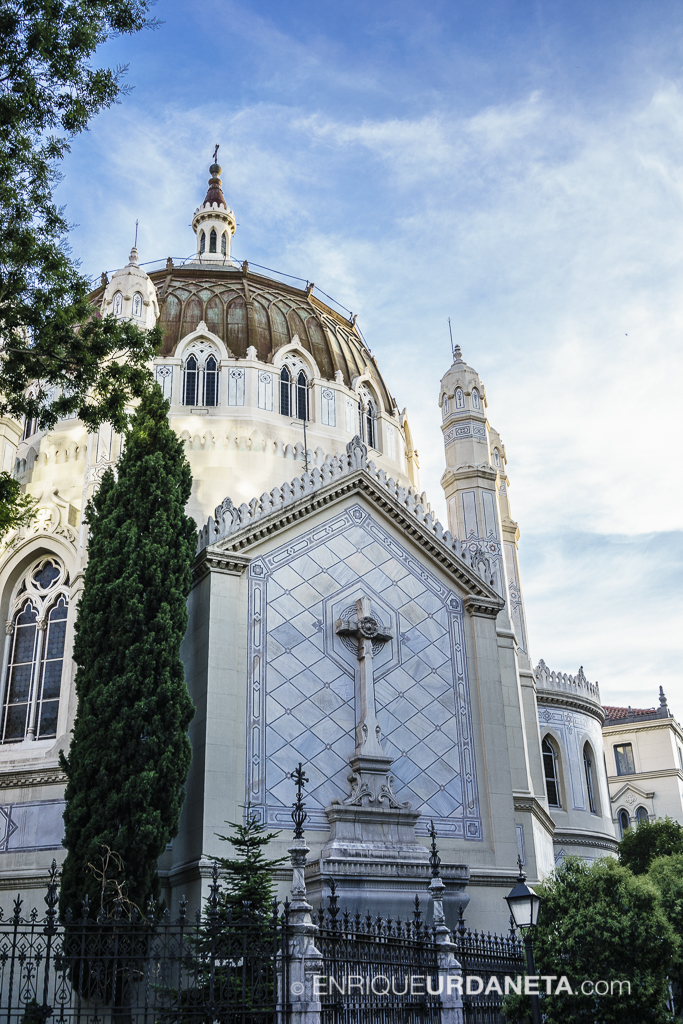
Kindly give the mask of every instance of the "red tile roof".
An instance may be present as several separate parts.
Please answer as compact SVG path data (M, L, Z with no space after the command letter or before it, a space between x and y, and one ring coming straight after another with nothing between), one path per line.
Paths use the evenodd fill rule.
M621 719L629 717L629 713L633 716L637 716L652 715L656 714L656 708L641 709L624 707L606 706L602 707L609 719Z

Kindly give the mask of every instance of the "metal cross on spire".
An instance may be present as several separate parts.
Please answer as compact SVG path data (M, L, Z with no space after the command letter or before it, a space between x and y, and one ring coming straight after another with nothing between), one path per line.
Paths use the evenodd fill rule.
M356 601L356 617L348 620L339 619L336 624L337 635L350 637L357 641L358 668L356 672L354 699L356 732L356 754L386 758L380 742L380 727L377 722L376 715L373 662L373 641L386 641L392 638L393 633L387 629L372 615L370 598L362 597Z
M217 157L219 146L220 145L216 143L213 155L213 162L216 163L217 161Z

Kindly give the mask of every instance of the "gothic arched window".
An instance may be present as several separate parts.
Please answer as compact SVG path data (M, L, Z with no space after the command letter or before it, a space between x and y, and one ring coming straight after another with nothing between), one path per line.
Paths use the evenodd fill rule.
M629 814L626 810L619 811L618 819L621 837L623 838L626 832L630 829L631 825Z
M224 232L221 237L221 254L226 257L227 254L227 234L228 233Z
M449 414L450 410L450 402L448 396L445 396L443 400L443 414L444 418Z
M645 822L649 821L649 815L645 807L641 806L637 809L636 815L636 819L638 823Z
M142 317L143 303L143 297L140 292L136 292L133 296L132 305L132 315L139 318Z
M465 405L464 398L464 391L460 388L456 388L454 395L454 399L455 405L456 410L464 409Z
M283 366L280 375L280 414L287 416L291 416L291 376L287 366Z
M190 355L185 364L184 377L183 400L183 405L193 406L197 406L198 384L199 373L197 360L194 355Z
M205 252L206 243L206 239L204 231L200 232L199 249L199 253L202 254Z
M364 425L365 441L368 447L377 449L376 426L376 408L372 399L368 399L364 411Z
M481 401L479 392L477 388L473 388L471 394L471 401L473 409L480 410L481 406Z
M114 316L121 316L123 312L123 294L119 291L114 294L113 299L113 304L112 306Z
M218 404L218 365L214 356L210 355L206 361L204 373L204 405L213 407Z
M217 233L215 229L212 229L210 233L209 252L212 253L217 253Z
M303 370L298 373L296 384L296 415L298 419L305 420L309 420L308 407L308 382L305 374Z
M68 577L61 562L53 556L47 556L34 563L22 579L13 602L5 655L7 668L4 683L0 741L4 743L14 743L29 739L47 739L56 737L68 609Z
M583 759L589 810L593 813L597 813L596 797L595 792L595 782L592 750L587 742L583 749Z
M554 743L546 736L543 740L542 745L542 749L544 772L548 802L551 807L561 807L560 785L559 781L558 754Z

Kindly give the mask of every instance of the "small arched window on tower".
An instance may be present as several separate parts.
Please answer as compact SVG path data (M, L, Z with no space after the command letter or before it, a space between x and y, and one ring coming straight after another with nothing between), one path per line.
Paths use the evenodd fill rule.
M373 401L370 397L366 403L364 411L364 432L366 445L371 448L377 449L376 424L376 408Z
M450 402L448 396L444 396L443 403L443 416L444 418L449 415L450 409Z
M309 420L308 397L308 382L305 374L303 370L298 373L296 384L296 415L299 420Z
M185 367L184 374L183 405L196 406L198 403L198 385L199 371L197 357L192 353L187 360Z
M202 254L205 252L206 245L206 241L205 232L201 231L200 235L199 244L199 253Z
M123 294L119 291L114 294L113 299L113 304L112 308L114 316L121 316L123 312Z
M454 401L456 410L464 409L465 405L464 396L464 391L460 388L456 388L454 395Z
M594 814L598 812L597 811L593 757L589 743L585 743L583 750L583 758L588 804L590 812Z
M206 361L204 373L204 405L208 407L215 407L218 403L218 365L214 356L210 355Z
M498 448L494 448L493 453L493 463L495 467L500 468L502 467L502 462L500 452Z
M636 815L636 819L638 824L649 821L649 815L645 807L641 806L637 810Z
M626 810L619 811L618 819L621 837L622 839L626 832L630 829L631 825L629 814Z
M283 366L280 375L279 403L280 409L280 414L287 416L291 416L291 376L287 366Z
M141 318L143 309L143 297L140 292L136 292L133 296L132 305L132 314L134 317Z
M473 388L471 394L471 400L472 408L476 410L481 410L481 401L479 392L477 388Z
M221 239L221 254L225 257L227 254L227 232L223 232Z
M215 229L212 229L210 233L209 248L209 253L217 253L217 233Z
M547 795L549 806L560 808L561 804L558 761L558 755L554 743L546 736L543 740L542 745L542 749L544 772Z

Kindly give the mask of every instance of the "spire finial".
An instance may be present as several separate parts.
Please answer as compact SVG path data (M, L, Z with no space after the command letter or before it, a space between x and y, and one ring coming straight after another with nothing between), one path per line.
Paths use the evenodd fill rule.
M214 150L213 157L213 162L217 164L217 157L219 146L219 144L217 143Z
M453 351L454 358L454 362L463 362L462 354L460 346L456 344Z
M222 168L217 162L217 157L219 146L217 142L214 149L213 162L209 169L211 177L208 182L209 186L206 196L204 200L204 205L211 205L215 202L219 207L221 205L227 209L227 205L222 192L221 179Z

